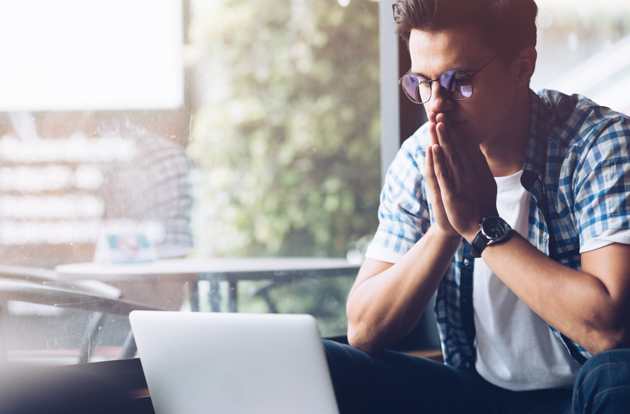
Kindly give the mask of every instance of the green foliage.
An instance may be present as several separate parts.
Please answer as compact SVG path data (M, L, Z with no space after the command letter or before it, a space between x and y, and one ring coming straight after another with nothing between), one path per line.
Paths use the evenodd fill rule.
M280 255L289 256L345 255L348 244L375 230L380 182L380 153L378 31L378 2L355 0L343 8L334 0L215 0L205 3L194 15L190 36L194 47L202 58L197 64L206 82L202 87L201 104L193 119L192 139L187 149L200 171L196 184L195 232L203 250L213 255L248 256Z
M274 285L269 282L243 282L239 283L238 308L239 312L256 313L276 312L281 313L309 313L317 318L320 331L323 337L345 335L347 327L347 321L345 313L346 296L352 285L353 277L345 277L307 279L279 285Z

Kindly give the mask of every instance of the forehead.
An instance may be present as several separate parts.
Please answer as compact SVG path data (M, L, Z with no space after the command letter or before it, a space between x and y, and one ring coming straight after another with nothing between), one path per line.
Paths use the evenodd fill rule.
M477 65L492 55L492 51L483 45L481 32L476 26L463 26L443 29L437 32L427 32L414 29L411 33L409 47L412 64L411 72L420 73L430 77L434 77L447 70L458 69L475 69Z

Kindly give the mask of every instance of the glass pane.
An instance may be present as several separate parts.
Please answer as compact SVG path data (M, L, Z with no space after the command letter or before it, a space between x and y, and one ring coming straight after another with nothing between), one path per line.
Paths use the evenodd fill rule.
M1 352L11 360L61 364L120 358L129 327L126 314L108 312L101 299L136 302L138 307L178 310L311 313L318 318L323 336L346 334L345 300L366 246L375 229L380 183L380 151L378 3L371 0L115 0L111 1L27 0L0 5L2 23L0 47L7 62L0 71L0 151L0 308ZM200 270L182 271L181 262L261 258L275 258L321 258L356 263L345 271L303 271L293 278L280 271L232 284ZM131 275L149 265L159 270ZM89 270L71 271L84 262Z
M367 1L338 2L329 0L297 1L192 1L191 52L197 59L196 73L200 82L196 97L199 107L194 117L188 153L195 162L193 228L198 250L219 256L346 257L349 251L356 252L356 242L374 231L380 184L380 157L378 35L378 3ZM345 335L345 297L354 276L351 272L344 280L306 281L271 289L263 283L244 285L239 291L239 309L243 311L265 311L275 308L281 312L308 312L327 320L323 334ZM334 304L314 300L314 295L329 298ZM260 296L261 289L270 293L266 302Z
M536 90L544 88L556 89L566 93L579 93L602 105L630 115L630 94L619 92L630 90L630 3L622 0L599 2L592 0L538 0L539 11L538 20L538 64L531 86Z
M3 326L4 348L10 361L51 365L75 364L81 361L82 352L89 356L90 362L118 359L122 352L121 344L123 344L130 329L127 316L107 314L97 321L99 315L83 310L66 309L38 304L10 300L7 305L8 314L3 317L2 322ZM89 339L89 346L85 345Z

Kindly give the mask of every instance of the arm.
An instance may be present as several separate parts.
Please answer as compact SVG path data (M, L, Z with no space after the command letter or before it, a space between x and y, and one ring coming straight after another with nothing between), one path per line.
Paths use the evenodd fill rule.
M540 252L519 235L515 234L507 242L487 247L482 254L484 260L501 280L538 315L565 335L578 343L593 355L602 351L630 346L630 333L628 321L628 309L630 309L630 246L616 243L582 254L582 271L577 271L557 263Z
M348 340L353 347L372 354L377 354L404 337L416 326L425 308L447 269L455 252L461 241L460 237L445 237L432 227L397 264L393 264L367 259L361 268L347 301L348 328Z
M377 354L404 337L416 326L426 306L448 268L455 253L461 242L461 237L447 221L433 165L433 153L429 150L426 156L425 176L429 201L432 206L434 222L429 229L398 263L394 264L367 259L361 269L347 300L348 330L349 343L356 348L372 354ZM431 122L429 129L432 141L437 142L435 123Z
M582 254L582 272L558 264L537 250L519 235L514 234L508 241L487 247L483 253L483 259L498 277L525 303L544 320L593 354L606 350L630 345L630 331L626 315L630 305L630 246L614 244ZM480 218L496 214L496 209L484 205L479 196L483 187L489 185L488 173L489 169L481 151L459 135L456 129L442 115L438 126L439 148L434 149L436 153L435 169L447 214L454 228L470 242L474 239Z

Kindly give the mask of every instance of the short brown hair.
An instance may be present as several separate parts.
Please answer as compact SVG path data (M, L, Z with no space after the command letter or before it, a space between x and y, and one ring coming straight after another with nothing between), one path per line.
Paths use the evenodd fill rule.
M505 58L515 57L525 46L536 46L536 29L535 22L538 9L534 0L398 0L393 5L396 32L409 44L410 33L414 29L427 32L436 32L449 27L464 24L471 24L477 26L481 31L486 45L500 54Z

